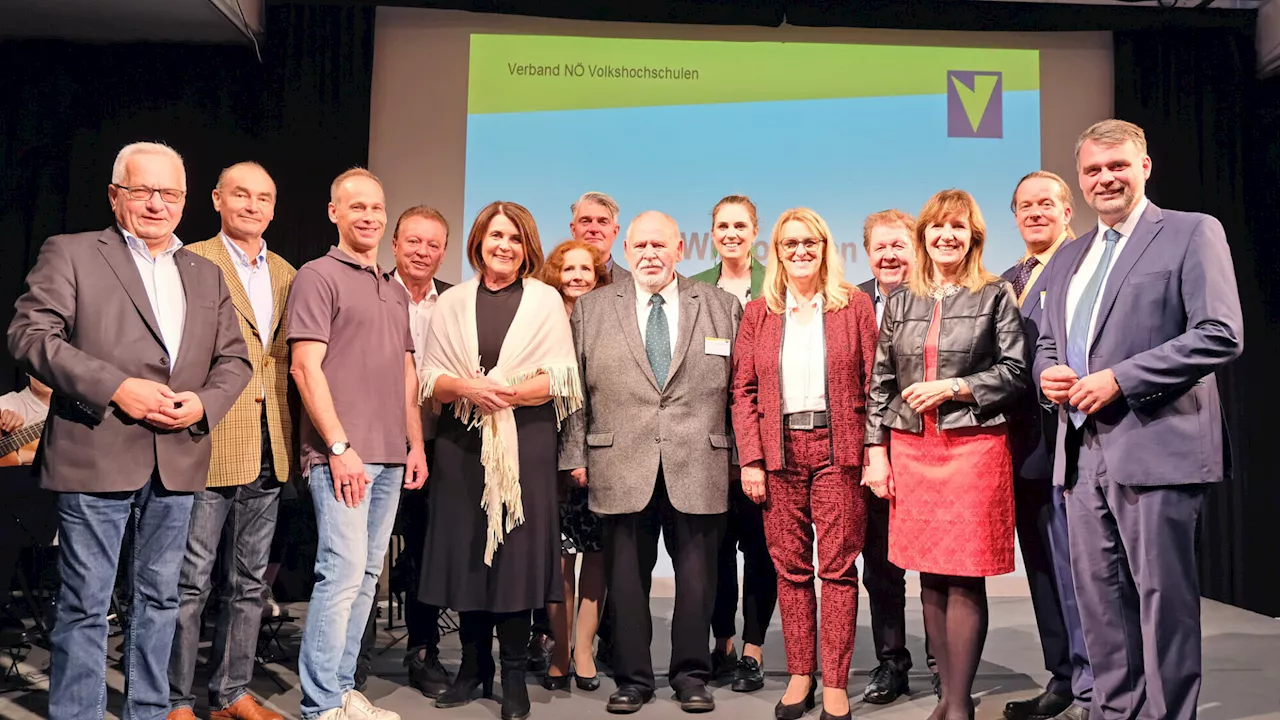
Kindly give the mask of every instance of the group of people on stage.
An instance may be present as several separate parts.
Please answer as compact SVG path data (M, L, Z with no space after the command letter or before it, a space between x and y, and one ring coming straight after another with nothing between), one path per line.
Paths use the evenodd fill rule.
M1053 172L1031 172L1013 188L1011 208L1027 252L1000 277L982 264L988 226L972 195L955 189L935 193L916 216L890 209L867 217L862 238L874 279L852 287L828 223L808 207L783 211L756 254L759 219L748 196L725 196L710 214L718 265L690 279L675 272L685 250L676 221L657 210L638 213L622 234L627 270L612 259L620 209L607 194L588 192L572 205L571 237L546 256L531 212L512 201L485 205L464 238L473 278L452 287L434 277L451 238L446 218L426 205L405 209L391 230L395 271L380 270L376 255L389 218L381 181L358 167L334 179L328 209L338 244L296 271L263 241L278 199L270 174L252 161L228 166L211 195L223 225L215 238L185 246L174 234L188 193L181 157L165 145L138 142L119 151L108 192L117 223L103 231L48 238L17 305L7 344L22 368L53 390L38 461L43 486L58 493L60 574L48 706L54 720L103 717L108 605L127 523L132 517L125 717L191 720L201 619L216 565L222 594L210 656L210 718L280 719L249 694L268 555L282 484L298 473L307 481L318 530L315 580L298 657L304 719L396 720L364 697L360 658L392 529L400 517L413 579L407 618L409 684L446 709L490 696L500 680L503 720L528 717L527 672L542 662L548 691L598 690L601 659L616 685L606 709L631 714L655 699L650 592L660 534L676 571L668 683L685 712L714 710L713 684L751 693L764 687L766 629L780 610L788 683L774 717L797 720L820 704L822 720L847 718L862 555L877 660L862 699L884 705L909 692L904 570L918 571L936 706L929 720L973 718L972 689L989 624L985 578L1012 572L1018 531L1050 682L1040 695L1006 705L1007 720L1194 718L1200 682L1200 635L1193 531L1208 488L1222 477L1222 429L1214 372L1242 352L1242 318L1225 231L1212 216L1159 209L1143 192L1152 167L1141 128L1112 119L1087 128L1075 146L1081 193L1099 217L1096 229L1073 239L1073 191ZM459 613L462 659L452 677L438 659L438 608ZM303 409L290 415L291 380Z

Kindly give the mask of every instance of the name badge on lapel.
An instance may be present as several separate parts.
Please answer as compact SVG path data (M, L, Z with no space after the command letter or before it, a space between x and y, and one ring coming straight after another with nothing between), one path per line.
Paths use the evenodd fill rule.
M729 357L731 345L729 339L710 337L705 337L705 354Z
M1047 291L1042 290L1039 295L1040 309L1044 311L1046 293Z

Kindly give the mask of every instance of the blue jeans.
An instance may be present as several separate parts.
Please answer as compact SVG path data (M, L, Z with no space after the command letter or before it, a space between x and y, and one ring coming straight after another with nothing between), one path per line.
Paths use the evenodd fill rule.
M82 720L105 717L107 616L127 521L133 516L137 524L128 562L130 609L124 648L127 693L122 720L164 720L169 712L169 687L167 670L178 611L178 581L187 539L193 494L170 492L155 475L139 491L104 493L59 493L57 500L59 515L59 568L61 576L52 640L49 704L50 720Z
M310 469L309 484L318 530L318 543L315 570L316 580L308 608L299 659L299 674L302 693L301 708L304 719L311 720L324 712L341 706L343 696L354 687L354 673L366 622L372 607L378 579L382 572L401 492L404 465L365 464L365 472L372 481L361 504L353 509L335 498L332 474L328 465L315 465Z

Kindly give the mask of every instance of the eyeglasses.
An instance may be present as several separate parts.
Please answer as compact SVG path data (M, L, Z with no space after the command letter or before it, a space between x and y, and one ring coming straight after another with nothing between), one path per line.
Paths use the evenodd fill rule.
M810 254L815 254L817 249L825 243L823 239L810 237L808 238L787 238L781 241L780 245L785 252L790 255L794 255L799 248L803 247L806 252Z
M170 204L175 204L182 201L185 196L186 192L178 189L158 188L152 188L144 186L126 186L112 183L112 185L125 193L129 199L137 201L147 201L158 192L163 202Z

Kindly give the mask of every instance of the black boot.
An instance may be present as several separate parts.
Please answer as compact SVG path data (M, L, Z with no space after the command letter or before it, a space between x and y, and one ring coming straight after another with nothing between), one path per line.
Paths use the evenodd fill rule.
M436 700L436 707L443 708L459 707L470 703L477 688L482 689L482 697L491 697L495 670L491 650L492 626L484 613L469 613L462 613L460 633L462 660L457 676L452 683Z
M529 612L504 614L498 618L497 629L502 675L503 700L501 707L501 720L520 720L528 717L531 711L531 706L526 683L526 670L528 659L527 645L529 641Z

